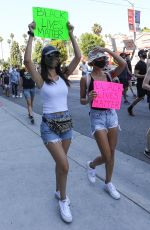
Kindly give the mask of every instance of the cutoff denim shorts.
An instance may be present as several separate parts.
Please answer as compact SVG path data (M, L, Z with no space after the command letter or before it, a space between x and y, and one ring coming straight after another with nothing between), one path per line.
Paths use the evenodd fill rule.
M54 142L52 143L60 142L64 140L72 139L72 129L69 130L59 135L55 133L55 132L50 129L46 123L42 121L41 124L40 129L41 133L41 137L44 143L47 144L49 143L47 142ZM43 114L44 117L48 119L52 119L67 118L71 117L70 113L68 112L70 111L66 111L59 113Z
M23 89L23 93L25 98L28 99L29 98L33 98L35 95L35 88L31 88L33 89Z
M116 111L112 109L104 110L97 110L91 109L90 112L90 119L92 135L96 132L94 131L100 130L104 130L108 131L108 129L118 127L118 117Z

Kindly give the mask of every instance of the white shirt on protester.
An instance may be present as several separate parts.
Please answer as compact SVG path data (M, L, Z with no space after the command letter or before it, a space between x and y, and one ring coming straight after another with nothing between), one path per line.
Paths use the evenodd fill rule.
M68 87L63 79L59 76L59 79L53 83L52 84L48 84L44 82L44 83L41 89L41 95L43 102L43 114L47 114L52 113L66 111L68 110L67 101L68 91Z

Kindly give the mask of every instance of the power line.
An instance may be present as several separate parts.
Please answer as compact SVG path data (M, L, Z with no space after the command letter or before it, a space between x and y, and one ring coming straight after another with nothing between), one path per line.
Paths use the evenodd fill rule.
M110 2L98 0L90 0L88 1L94 2L107 4L112 5L121 6L125 7L129 7L129 5L119 4L121 3ZM150 8L146 8L138 6L136 6L137 9L150 10ZM126 1L127 3L127 0L121 0L125 2Z

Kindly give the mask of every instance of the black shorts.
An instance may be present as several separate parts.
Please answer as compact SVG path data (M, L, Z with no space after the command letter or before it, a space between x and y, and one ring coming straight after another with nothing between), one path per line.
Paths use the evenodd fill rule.
M138 79L137 82L137 95L140 99L140 97L144 97L147 93L147 90L143 89L142 87L143 81L143 79Z

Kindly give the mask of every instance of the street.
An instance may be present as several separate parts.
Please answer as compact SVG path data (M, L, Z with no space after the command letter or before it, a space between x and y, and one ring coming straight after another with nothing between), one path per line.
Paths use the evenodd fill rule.
M127 112L128 105L122 103L121 110L117 111L119 118L119 122L121 130L119 133L119 137L118 141L117 150L118 150L124 153L132 156L145 162L150 163L150 159L149 159L143 154L146 143L146 132L150 124L150 113L147 102L147 98L146 98L136 106L134 110L136 117L130 117ZM73 80L71 86L69 90L68 104L73 118L74 124L74 130L82 134L92 138L90 131L89 119L88 115L89 109L88 105L84 106L80 104L79 97L79 80ZM39 114L42 114L42 102L40 97L40 93L38 89L36 89L36 96L34 102L34 111ZM14 98L10 97L8 99L22 106L26 107L25 98ZM128 95L128 99L131 103L134 99L129 88ZM136 88L137 87L133 86L134 91L136 92ZM0 92L0 95L2 95L2 92Z

